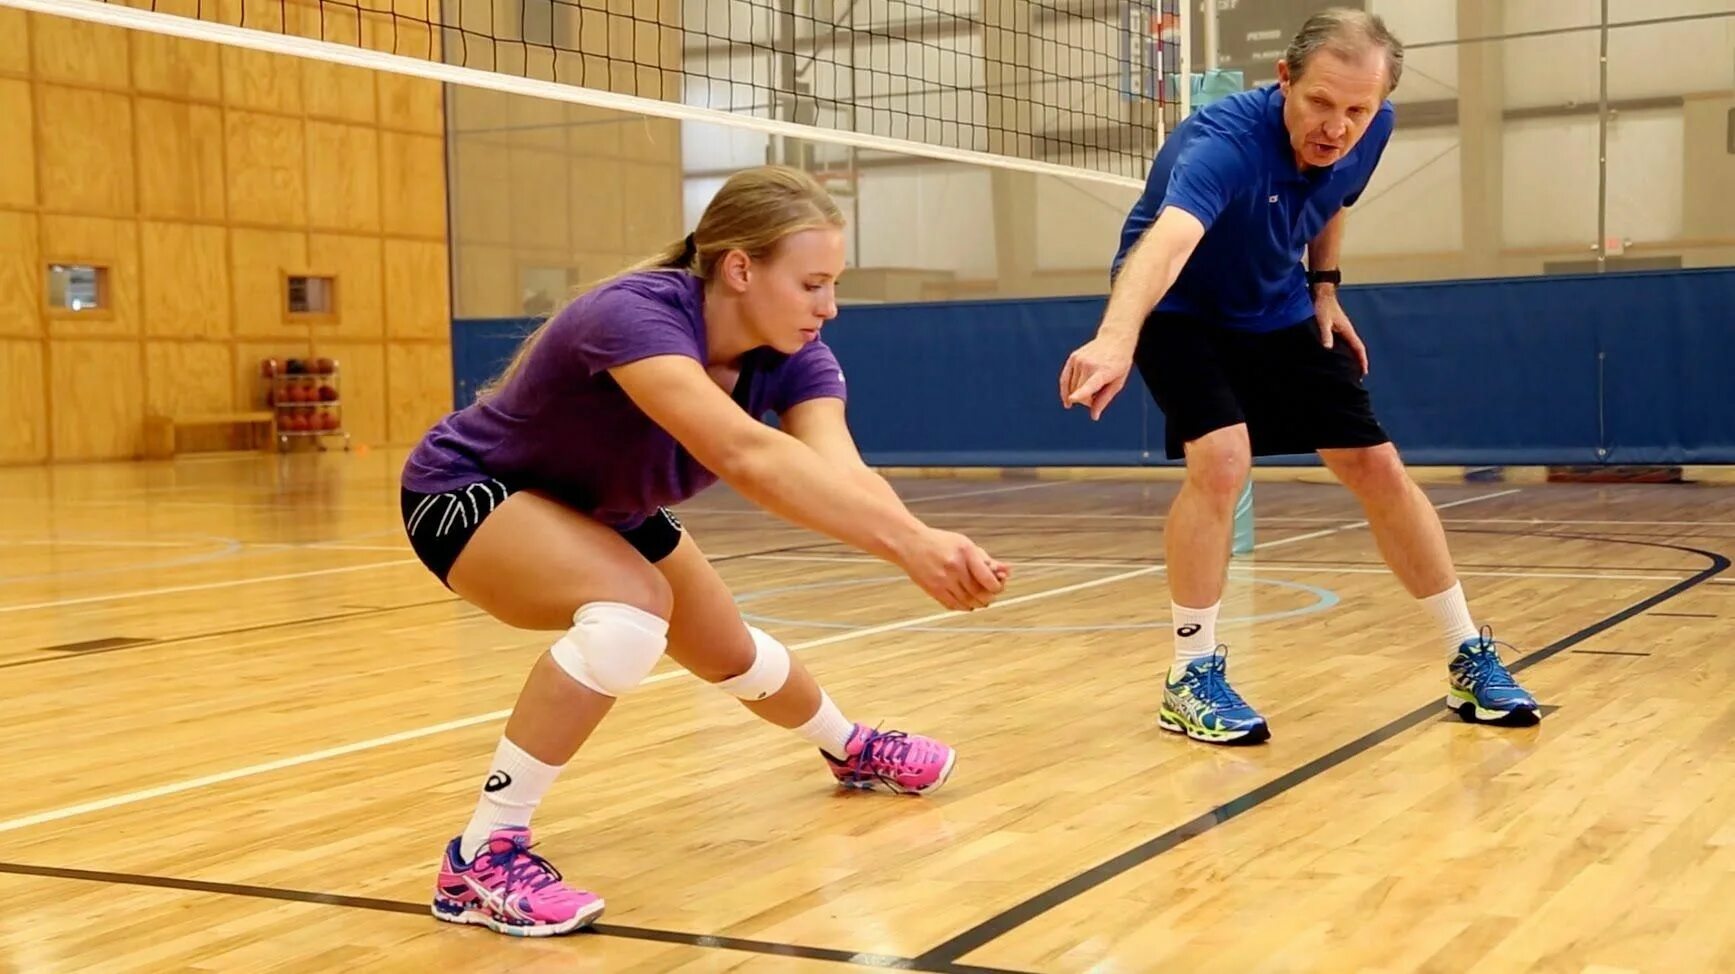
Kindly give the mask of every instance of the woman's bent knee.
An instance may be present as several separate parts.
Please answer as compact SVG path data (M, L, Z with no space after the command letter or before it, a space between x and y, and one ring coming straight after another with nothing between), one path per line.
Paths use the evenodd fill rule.
M620 603L667 621L673 610L673 593L668 581L614 530L552 500L527 493L514 494L478 528L453 565L446 581L453 591L501 621L516 628L555 630L570 628L579 609L592 602Z

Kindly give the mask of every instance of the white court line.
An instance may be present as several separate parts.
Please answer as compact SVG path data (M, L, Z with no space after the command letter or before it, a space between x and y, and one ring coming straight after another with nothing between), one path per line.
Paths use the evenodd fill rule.
M1735 521L1710 520L1695 521L1609 519L1510 518L1443 518L1445 524L1508 524L1530 526L1561 525L1619 525L1642 526L1718 527L1735 526ZM1011 520L1061 520L1163 521L1167 516L1159 514L1028 513L985 511L947 511L934 513L952 517L975 517ZM1260 523L1339 523L1342 517L1322 517L1257 515ZM763 513L752 509L686 508L681 513L716 515L741 515ZM1438 505L1436 509L1452 506L1459 502Z
M407 544L393 545L366 545L334 541L328 542L285 543L244 543L246 547L262 549L285 550L350 551L371 551L409 553L414 550Z
M1025 483L1007 486L964 491L910 498L899 498L906 505L942 500L1018 492L1062 485L1068 481L1043 481L1035 483ZM726 508L680 505L673 510L680 516L691 514L722 515L751 515L772 518L776 517L757 507ZM982 516L995 516L984 511Z
M74 805L0 822L0 834L249 777L427 737L506 718L512 711L504 709L335 747ZM966 614L950 610L837 634L789 646L791 652L816 648L922 625ZM1025 603L1119 582L1161 571L1160 566L1147 566L1101 578L998 601L978 612ZM678 669L648 677L640 686L659 683L691 675Z
M75 546L117 548L179 548L209 546L210 540L170 541L115 540L85 539L50 539L6 540L0 539L0 548L9 547L68 547ZM212 539L220 542L226 539Z
M443 733L501 719L510 715L510 708L337 747L106 798L0 822L0 834L200 788ZM966 614L948 610L877 626L840 633L790 646L792 652L859 639L922 625ZM998 601L980 612L1022 604L1162 572L1163 566L1151 565L1092 580ZM1254 546L1264 549L1366 525L1365 521L1294 538L1276 539ZM671 670L648 678L644 684L659 683L690 675L683 670ZM1512 489L1460 500L1453 505L1469 504L1518 492Z
M1158 521L1164 520L1166 515L1152 514L1032 513L1020 513L985 511L936 511L931 516L1002 518L1010 520L1079 520L1092 519ZM1068 481L1045 481L1040 483L957 493L904 500L905 504L927 501L999 493L1072 483ZM1720 522L1641 522L1637 521L1605 522L1573 522L1554 520L1517 519L1463 519L1463 523L1518 523L1531 524L1592 523L1668 524L1672 523L1713 524ZM734 515L764 514L756 508L731 509L726 508L682 507L679 514ZM1436 505L1436 511L1518 493L1521 488L1513 488ZM1294 517L1270 516L1258 519L1268 522L1323 523L1339 524L1341 517ZM1348 525L1341 525L1333 530L1347 530L1368 524L1365 520ZM1290 540L1305 540L1299 537Z
M40 609L122 600L141 597L218 589L267 582L346 573L410 564L420 564L416 558L409 558L350 566L345 566L265 576L256 576L212 582L148 589L34 603L0 605L0 614Z
M1501 577L1535 579L1670 581L1679 581L1691 574L1664 574L1661 568L1657 573L1605 572L1601 573L1534 571L1526 572L1494 570L1471 571L1459 570L1458 575L1468 577ZM1261 563L1254 565L1231 563L1228 571L1252 573L1264 572L1390 575L1390 569L1384 566L1346 565L1323 563ZM765 560L799 562L866 564L880 561L872 556L832 555L762 554L745 556L746 560ZM1016 560L1013 567L1093 569L1123 568L1135 563L1121 562L1048 560Z
M1260 550L1270 547L1277 547L1315 539L1358 528L1368 526L1369 522L1364 519L1352 523L1281 539L1277 539L1255 545L1254 550ZM1511 488L1505 490L1479 495L1444 504L1435 505L1435 510L1442 510L1466 505L1519 493L1521 488Z
M902 503L908 504L968 497L1010 493L1057 486L1069 481L1042 481L1014 485L957 492L906 499Z

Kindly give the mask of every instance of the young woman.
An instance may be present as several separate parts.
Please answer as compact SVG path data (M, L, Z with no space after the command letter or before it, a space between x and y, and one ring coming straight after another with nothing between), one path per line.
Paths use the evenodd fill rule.
M530 850L530 813L617 697L638 685L665 653L760 716L817 745L839 784L923 795L943 785L954 765L954 750L934 739L852 723L779 641L743 621L722 579L667 508L721 480L774 514L894 563L940 604L959 611L987 606L1001 589L1009 571L966 538L923 525L861 460L845 423L843 374L819 331L836 314L835 283L844 263L843 218L822 187L801 171L764 166L728 179L691 234L659 256L587 292L532 333L493 388L434 427L407 460L401 485L405 528L418 557L452 590L509 626L564 632L534 665L504 730L469 826L447 844L433 904L435 917L520 936L562 935L600 916L603 899L565 884L551 864ZM774 411L783 431L759 421Z

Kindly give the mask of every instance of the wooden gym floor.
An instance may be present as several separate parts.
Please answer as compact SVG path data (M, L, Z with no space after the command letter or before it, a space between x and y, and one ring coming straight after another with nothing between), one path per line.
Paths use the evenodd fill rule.
M666 665L617 708L538 811L539 850L611 904L597 933L534 942L436 923L426 913L438 852L464 820L524 671L549 637L507 629L456 601L412 560L397 525L397 452L0 470L0 744L7 787L0 791L0 968L24 972L123 970L845 971L853 968L1044 971L1706 971L1735 969L1735 660L1732 487L1433 484L1473 605L1515 649L1523 680L1551 707L1540 729L1465 726L1442 709L1444 653L1429 622L1380 566L1351 497L1326 483L1260 483L1258 554L1238 562L1224 612L1236 685L1271 719L1274 741L1256 749L1218 749L1163 734L1153 721L1169 646L1159 530L1172 482L900 480L899 488L931 522L967 531L1018 568L1010 598L971 617L946 616L888 567L770 519L721 489L681 511L755 620L793 645L852 717L935 734L960 747L957 774L932 800L836 792L812 749Z

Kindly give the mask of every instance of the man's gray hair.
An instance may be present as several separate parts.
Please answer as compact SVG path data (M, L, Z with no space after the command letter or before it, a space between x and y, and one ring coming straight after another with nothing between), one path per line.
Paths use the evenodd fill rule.
M1310 16L1293 38L1285 53L1291 77L1301 77L1311 59L1323 49L1347 58L1359 57L1371 48L1382 48L1387 56L1387 94L1397 87L1402 72L1404 57L1403 45L1378 16L1359 9L1336 7L1322 10Z

